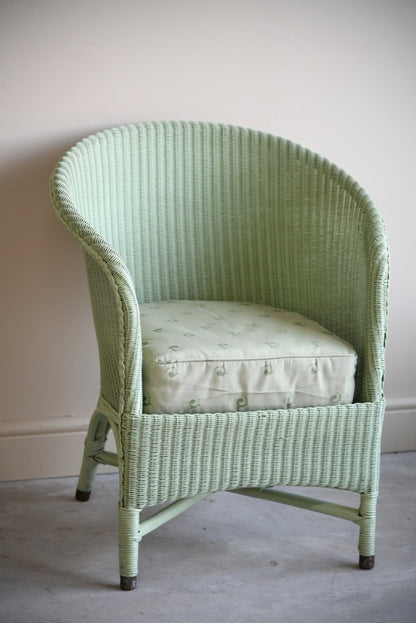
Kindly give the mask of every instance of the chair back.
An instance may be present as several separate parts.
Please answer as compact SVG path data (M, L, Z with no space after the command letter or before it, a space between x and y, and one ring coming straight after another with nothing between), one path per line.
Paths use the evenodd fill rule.
M239 300L265 303L305 314L353 344L359 355L356 398L360 401L380 400L382 393L387 271L387 250L382 219L367 195L351 177L325 159L289 141L252 130L216 124L192 122L157 122L123 126L101 132L81 141L61 160L55 175L58 186L64 184L68 200L61 203L61 216L77 236L89 240L88 244L123 265L130 276L138 303L171 299Z

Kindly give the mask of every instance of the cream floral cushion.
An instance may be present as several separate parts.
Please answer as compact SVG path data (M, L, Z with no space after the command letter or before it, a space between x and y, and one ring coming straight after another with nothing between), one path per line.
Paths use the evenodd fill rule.
M149 413L185 413L228 412L327 405L352 402L357 355L351 346L315 322L299 314L259 304L216 301L166 301L141 305L143 345L144 412Z

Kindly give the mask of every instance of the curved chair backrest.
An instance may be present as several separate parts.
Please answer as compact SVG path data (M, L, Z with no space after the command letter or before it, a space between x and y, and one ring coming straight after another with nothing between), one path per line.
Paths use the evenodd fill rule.
M136 345L140 340L140 327L135 324L136 306L142 302L170 299L238 300L266 303L305 314L353 344L359 355L356 402L376 401L382 398L384 340L386 319L387 248L382 220L368 196L346 173L319 156L286 140L256 131L216 124L191 122L159 122L128 125L98 133L78 143L58 164L52 183L52 193L59 216L84 247L92 289L99 265L117 281L121 307L112 311L113 317L122 314ZM109 326L103 327L96 308L97 332L110 332ZM138 377L140 361L131 367L131 374ZM107 395L113 405L117 398L108 388ZM120 360L112 367L120 369Z

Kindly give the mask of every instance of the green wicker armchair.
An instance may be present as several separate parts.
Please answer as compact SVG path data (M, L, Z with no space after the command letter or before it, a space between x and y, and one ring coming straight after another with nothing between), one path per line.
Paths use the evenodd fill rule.
M367 195L346 173L314 153L279 137L231 126L193 122L160 122L132 124L100 132L79 142L59 162L51 178L51 198L59 218L82 247L85 257L100 356L101 388L97 407L90 423L76 498L88 500L98 464L111 464L119 468L119 548L121 587L128 591L136 586L139 543L142 537L210 493L221 490L268 499L350 520L359 526L359 566L367 570L373 566L381 430L385 405L383 391L388 272L388 254L382 218ZM350 344L357 354L354 395L346 404L334 403L312 406L281 405L221 412L153 412L145 400L141 307L163 301L219 301L255 303L302 314ZM360 494L358 509L325 502L274 488L281 485L339 488ZM167 502L172 502L141 523L141 510ZM117 454L104 450L110 426L115 436Z

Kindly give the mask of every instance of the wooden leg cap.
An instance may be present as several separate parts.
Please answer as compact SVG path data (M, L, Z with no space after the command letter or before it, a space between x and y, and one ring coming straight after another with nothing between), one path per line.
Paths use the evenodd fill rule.
M122 576L120 576L120 588L125 591L129 591L135 589L137 585L137 576L128 577Z
M359 565L360 569L367 570L369 570L373 568L375 563L375 556L361 556L360 554L359 561Z

